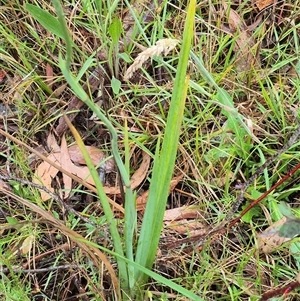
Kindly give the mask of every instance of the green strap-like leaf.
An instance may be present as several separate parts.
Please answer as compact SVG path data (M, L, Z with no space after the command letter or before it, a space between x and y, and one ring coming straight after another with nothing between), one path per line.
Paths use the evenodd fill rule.
M53 15L37 6L30 4L26 4L25 6L27 11L42 25L45 29L63 39L64 35L59 22Z

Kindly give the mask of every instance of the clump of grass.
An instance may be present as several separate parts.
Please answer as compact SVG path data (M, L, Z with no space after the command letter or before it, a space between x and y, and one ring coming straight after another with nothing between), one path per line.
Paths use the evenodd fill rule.
M279 3L271 8L275 21L264 15L259 25L249 31L257 43L261 66L255 66L242 77L235 65L239 59L236 45L237 33L228 32L228 14L219 11L219 2L212 0L209 6L199 2L196 13L194 41L189 59L190 79L179 142L174 137L175 130L165 131L170 99L178 87L174 83L179 58L175 51L162 59L156 56L166 55L163 37L173 37L173 32L181 41L185 14L185 4L161 3L161 15L155 14L150 24L145 21L141 7L131 7L124 1L132 17L131 37L138 44L148 46L137 57L125 31L120 28L122 9L117 2L82 1L76 6L66 6L59 22L66 20L72 37L67 45L61 38L70 37L63 33L56 17L53 35L47 28L50 21L41 26L18 1L10 4L6 12L1 10L0 42L1 66L12 78L15 74L23 79L38 65L37 69L22 84L22 100L16 103L19 117L2 125L12 134L34 147L44 143L43 134L52 129L75 90L81 98L86 99L80 88L94 67L102 69L105 78L99 89L106 92L98 95L108 108L106 115L111 123L116 134L111 142L102 123L94 124L89 120L90 113L85 107L73 123L87 143L98 145L102 140L106 152L115 151L125 163L123 177L127 198L126 202L127 218L113 215L105 217L96 195L79 188L74 191L74 197L66 201L100 227L86 224L54 202L42 203L30 187L11 182L15 194L21 196L58 219L69 228L85 236L88 240L79 239L84 245L65 249L72 234L65 232L61 233L60 226L42 221L35 224L38 230L35 247L30 256L36 256L36 264L43 264L38 255L44 255L50 266L63 265L72 260L84 265L84 269L48 272L34 279L51 298L63 300L68 298L68 285L76 285L81 278L87 283L85 294L92 298L116 296L119 292L112 289L108 271L99 272L98 266L87 267L86 262L91 262L90 257L81 253L86 245L104 249L112 264L119 263L125 272L118 277L129 280L123 285L132 288L135 282L149 275L158 282L144 284L148 288L180 298L188 289L196 293L188 298L196 301L198 296L215 300L258 300L261 293L294 279L299 265L297 240L290 247L268 255L271 261L256 252L255 231L259 232L270 222L279 218L278 201L288 199L297 214L298 183L296 179L285 187L280 187L257 209L250 212L243 224L211 246L207 243L201 252L195 249L192 255L183 257L181 251L171 249L156 265L157 273L153 273L134 262L150 268L153 258L144 259L144 248L137 250L143 242L137 238L142 232L148 238L149 225L156 225L156 217L163 215L165 208L157 209L161 198L156 198L152 209L157 214L154 219L144 216L145 223L142 227L135 213L134 198L126 179L132 171L131 161L139 162L139 155L130 158L137 148L147 152L161 167L153 166L139 192L160 183L163 175L173 169L165 171L162 166L170 158L161 158L156 151L167 137L174 139L172 147L178 151L175 159L177 170L184 174L184 178L168 198L168 207L178 207L184 204L192 204L198 207L200 220L213 227L225 218L239 194L239 182L246 182L266 159L285 144L297 124L299 88L297 22L291 25L299 11L299 1L289 1L283 12ZM250 186L246 194L246 201L252 200L269 188L299 160L298 142L286 152ZM30 177L34 164L29 166L29 153L22 147L7 142L1 161L1 174L9 164L11 173L25 179ZM7 195L2 201L1 226L9 222L12 215L18 222L37 219L41 216L31 209L23 210L18 201ZM249 26L261 15L246 1L237 7L230 5ZM19 236L20 243L30 235L17 229L9 232L5 227L0 243L6 256L11 242ZM26 288L35 286L18 274L5 294L9 296L19 285L24 287L23 299L31 295ZM116 236L121 235L119 246L113 246L109 228L116 223ZM39 7L54 17L55 11L52 3L41 2ZM46 63L52 67L54 74L52 87L46 77ZM66 82L65 77L72 85L59 94L53 93ZM158 275L167 270L167 277L174 278L172 283ZM67 55L67 64L57 58L59 53ZM34 113L29 121L25 120L27 108ZM29 254L20 258L24 263L30 262ZM102 109L93 108L103 120ZM18 258L14 257L7 264L12 266ZM141 75L137 70L148 63ZM129 44L119 48L119 41L125 42ZM175 255L183 261L174 263ZM134 75L137 79L130 83L129 78ZM97 96L87 91L88 97L92 98ZM136 58L129 68L130 57ZM69 71L77 75L75 82ZM11 274L2 281L12 280ZM170 230L164 229L164 235L168 235ZM69 55L71 44L73 56ZM170 48L176 45L173 39ZM169 190L165 181L164 190ZM155 57L154 64L148 62ZM144 290L140 284L137 290Z

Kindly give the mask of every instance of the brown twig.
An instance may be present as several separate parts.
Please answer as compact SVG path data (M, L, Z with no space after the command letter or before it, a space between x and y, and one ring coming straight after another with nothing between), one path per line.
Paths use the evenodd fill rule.
M186 243L190 243L194 242L197 249L201 249L205 243L210 239L212 243L213 242L230 228L234 226L242 217L245 214L252 208L256 205L280 185L292 176L300 167L300 163L296 165L296 166L274 185L260 197L251 203L245 208L237 218L231 220L235 212L237 212L240 206L243 201L245 192L254 181L263 173L264 169L274 162L277 158L291 147L296 141L300 134L300 125L292 135L287 142L276 154L272 156L260 167L256 171L248 180L243 186L240 194L233 206L231 210L223 222L214 228L213 228L205 235L196 235L192 237L181 239L171 243L162 244L162 248L173 248L181 245Z
M280 185L292 176L296 171L300 169L300 163L299 163L290 171L281 179L268 190L264 193L257 199L249 204L241 213L240 216L239 216L230 222L230 227L231 227L237 223L249 210L255 206L261 201L274 190Z
M282 296L286 295L297 288L300 287L300 283L297 281L295 281L291 283L286 285L286 286L264 293L260 299L258 300L261 301L266 301L274 297L278 296Z
M285 152L295 143L297 139L300 135L300 126L298 126L298 127L290 138L284 146L275 154L267 159L265 163L257 169L255 173L243 184L240 194L237 199L235 203L233 205L231 211L227 214L226 218L226 222L227 221L231 220L232 216L237 212L244 199L244 195L247 190L254 181L262 174L264 170L268 167L281 155ZM292 174L286 178L286 179L290 177ZM277 188L278 184L275 188ZM281 181L280 184L282 183Z

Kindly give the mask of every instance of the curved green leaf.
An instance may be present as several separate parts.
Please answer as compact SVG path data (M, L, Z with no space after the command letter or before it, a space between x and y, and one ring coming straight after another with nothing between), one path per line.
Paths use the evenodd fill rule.
M37 6L30 4L27 3L25 6L27 11L42 25L45 29L61 38L64 38L63 32L60 25L58 20L52 15L48 12Z

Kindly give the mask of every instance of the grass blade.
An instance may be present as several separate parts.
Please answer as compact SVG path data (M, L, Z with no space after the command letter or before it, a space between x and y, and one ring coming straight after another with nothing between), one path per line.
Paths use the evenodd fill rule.
M61 29L59 21L52 15L50 13L39 7L31 4L26 3L25 6L28 12L46 29L50 32L56 35L61 38L64 38L64 34L62 29Z
M178 144L180 131L189 79L186 75L188 61L193 35L196 0L191 0L188 7L182 45L179 57L179 63L174 84L174 88L171 101L161 153L156 152L152 178L151 180L150 189L141 231L138 243L136 258L138 264L147 268L151 268L155 257L159 240L165 208L169 191L169 187L174 167L177 150L177 148L173 146ZM136 280L146 281L147 276L139 271L137 271Z

